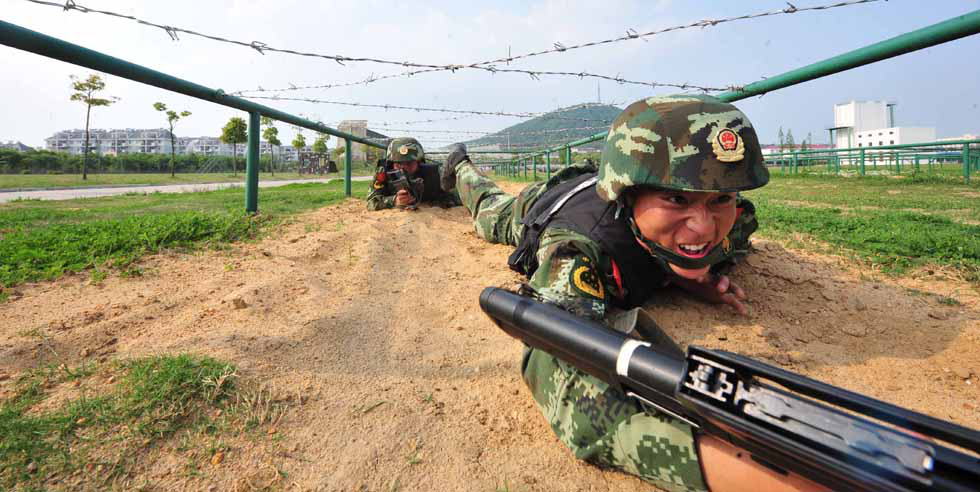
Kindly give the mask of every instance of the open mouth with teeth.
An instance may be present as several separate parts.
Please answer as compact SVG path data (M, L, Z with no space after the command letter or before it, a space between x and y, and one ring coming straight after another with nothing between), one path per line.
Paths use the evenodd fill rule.
M677 252L687 257L694 258L700 258L706 256L710 250L711 243L707 242L702 243L678 244Z

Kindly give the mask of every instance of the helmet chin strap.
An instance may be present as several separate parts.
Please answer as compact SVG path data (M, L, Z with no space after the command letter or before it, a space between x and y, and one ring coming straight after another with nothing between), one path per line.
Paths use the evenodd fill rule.
M727 241L715 245L705 256L698 258L693 258L681 255L662 246L644 237L635 222L631 209L627 207L625 211L632 231L637 240L647 247L651 255L663 262L675 265L681 268L688 269L698 269L714 265L723 261L732 255L733 251L730 247L727 251L723 246Z

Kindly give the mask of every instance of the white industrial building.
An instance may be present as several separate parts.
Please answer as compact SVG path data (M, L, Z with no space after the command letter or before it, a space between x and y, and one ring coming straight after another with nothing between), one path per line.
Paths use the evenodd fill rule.
M932 142L936 140L936 128L926 127L904 127L895 125L895 104L883 101L852 101L845 103L836 104L834 108L834 126L830 129L835 148L878 147L892 145Z

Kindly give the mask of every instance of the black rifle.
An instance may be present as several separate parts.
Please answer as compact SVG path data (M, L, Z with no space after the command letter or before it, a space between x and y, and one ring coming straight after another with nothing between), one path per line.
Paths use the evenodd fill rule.
M498 288L486 288L480 295L480 307L506 332L534 348L541 349L619 388L639 401L686 422L703 432L726 440L752 454L757 461L776 469L794 472L836 491L980 491L980 432L928 416L839 388L730 352L690 346L683 356L667 347L630 338L599 323L584 319L551 305Z

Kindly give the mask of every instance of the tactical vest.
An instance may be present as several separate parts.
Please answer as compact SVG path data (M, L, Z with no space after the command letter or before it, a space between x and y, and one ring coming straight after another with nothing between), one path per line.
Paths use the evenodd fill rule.
M649 299L655 289L664 287L669 274L662 264L637 242L624 214L617 216L618 205L614 202L607 202L599 198L595 184L596 173L588 173L557 184L540 196L522 220L524 227L520 243L507 261L513 270L530 277L538 267L537 256L541 234L549 227L562 228L582 234L598 244L602 254L612 259L618 267L618 272L622 281L623 298L612 297L613 303L624 308L640 306ZM612 264L602 264L603 273L616 284Z
M439 165L435 164L419 163L417 172L409 178L415 180L421 179L423 184L421 192L421 196L417 197L418 202L423 203L431 203L448 200L452 200L452 194L441 190L440 183ZM387 196L393 195L398 191L387 182L383 186L382 195ZM379 166L378 172L383 172L391 167Z

